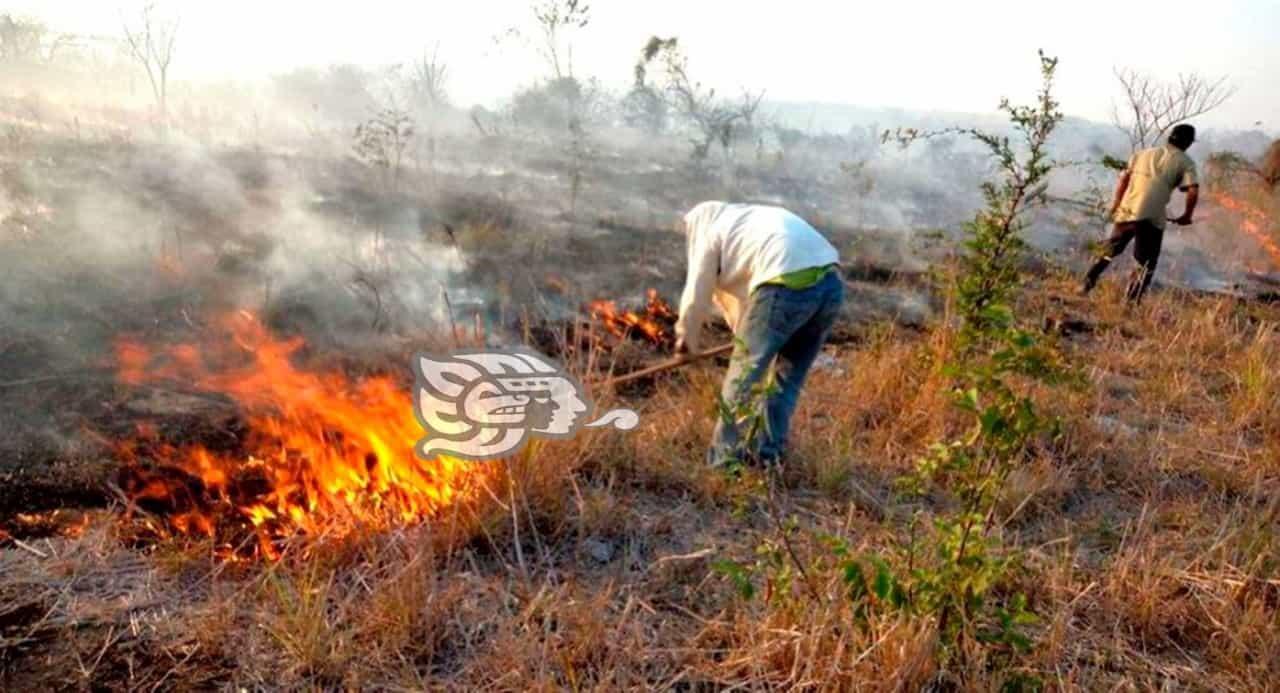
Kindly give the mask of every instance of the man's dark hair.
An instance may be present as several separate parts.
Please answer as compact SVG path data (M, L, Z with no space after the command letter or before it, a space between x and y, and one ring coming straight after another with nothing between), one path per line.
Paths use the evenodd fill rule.
M1195 141L1196 131L1192 125L1186 123L1177 125L1172 129L1168 138L1169 143L1181 149L1186 149Z

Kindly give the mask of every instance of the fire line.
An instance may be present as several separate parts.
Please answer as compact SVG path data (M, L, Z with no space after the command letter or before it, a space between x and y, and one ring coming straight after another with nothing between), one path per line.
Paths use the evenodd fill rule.
M257 535L260 552L272 556L276 541L295 535L342 536L357 527L381 527L418 522L472 495L485 466L445 457L427 461L416 458L413 446L422 436L407 389L387 375L352 379L339 369L312 371L293 365L305 343L301 338L277 339L252 314L241 312L220 319L212 337L200 343L153 347L133 339L121 339L116 346L119 380L126 384L184 383L190 389L231 398L248 425L235 450L214 449L204 444L173 445L160 442L153 427L142 426L137 436L116 446L126 462L121 485L134 503L162 507L171 532L223 538L224 530L248 529Z

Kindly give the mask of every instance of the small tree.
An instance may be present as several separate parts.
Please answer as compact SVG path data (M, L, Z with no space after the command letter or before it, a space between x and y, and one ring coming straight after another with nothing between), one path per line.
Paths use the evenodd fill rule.
M32 62L38 58L46 30L45 26L37 21L14 17L8 13L0 15L0 60L6 64Z
M582 0L532 0L531 10L537 35L531 36L519 27L509 28L497 37L495 41L515 40L528 46L545 62L547 77L517 93L510 109L513 122L531 123L570 137L585 130L588 113L593 107L592 99L599 96L599 90L592 84L580 80L574 75L573 54L573 35L588 26L591 20L591 8Z
M164 20L157 16L155 2L147 2L142 8L137 25L132 27L126 22L124 26L125 40L131 57L143 67L146 73L162 119L167 117L167 90L169 70L173 58L178 26L178 19Z
M582 0L537 0L533 6L533 13L540 32L539 52L547 63L555 80L573 76L573 46L570 36L574 31L585 28L590 23L590 7Z
M1226 77L1211 79L1195 73L1180 74L1176 82L1163 82L1137 70L1117 68L1114 73L1123 91L1123 106L1113 106L1113 123L1127 136L1132 151L1158 144L1169 129L1179 123L1207 113L1219 107L1234 94L1234 88L1229 85Z
M70 34L51 34L45 24L37 20L15 16L9 13L2 13L0 17L0 64L12 65L19 64L31 65L52 63L60 49L72 42L73 38Z
M433 113L448 106L449 98L447 89L449 69L448 65L439 55L438 43L430 52L426 52L413 64L409 78L411 96L415 105L429 112Z
M654 35L646 44L634 69L635 89L648 89L649 70L656 64L660 72L658 87L673 111L694 129L691 141L695 161L704 161L718 141L727 152L735 135L735 127L751 124L764 96L763 92L757 95L745 93L740 103L734 103L718 97L715 89L705 87L690 77L687 57L681 49L677 37L662 39Z
M438 120L449 107L448 84L448 65L439 55L438 43L430 52L426 52L412 64L408 80L410 102L419 114L426 127L426 141L429 168L434 172L435 166Z
M968 135L985 147L997 163L1000 179L982 184L985 206L965 228L967 238L954 288L959 325L956 346L949 369L953 376L955 404L972 422L966 434L935 446L919 462L915 475L905 480L911 490L935 489L954 499L955 507L935 517L926 550L919 551L914 538L907 550L908 563L919 566L900 579L883 577L893 585L879 592L899 594L898 604L935 616L943 648L962 640L988 642L1019 651L1031 645L1021 628L1033 619L1020 595L999 599L994 593L1014 560L1012 552L1002 546L997 531L1003 523L995 516L1010 473L1027 459L1038 437L1055 429L1057 423L1039 414L1029 386L1032 381L1055 382L1064 377L1057 352L1040 344L1034 332L1023 327L1016 313L1013 300L1021 282L1018 266L1025 247L1026 210L1042 199L1054 163L1048 152L1048 139L1063 117L1052 91L1058 59L1039 54L1043 86L1035 105L1014 106L1004 99L1001 103L1021 141L975 129L953 129L940 132L897 131L897 137L904 145L918 138L946 134ZM863 581L864 570L853 568L851 591L858 599L868 599L874 592Z
M864 201L874 191L876 180L870 169L870 164L879 156L881 143L878 137L878 128L874 125L863 132L852 128L847 138L848 146L848 158L839 163L839 167L849 184L849 189L860 221L865 208Z
M660 93L648 85L639 84L633 86L621 102L623 120L626 125L651 135L658 135L666 130L669 119L669 107Z
M353 137L353 147L355 155L362 162L380 171L384 182L389 185L395 185L398 181L404 153L414 135L415 130L413 120L406 112L392 107L379 110L375 115L366 121L357 125Z

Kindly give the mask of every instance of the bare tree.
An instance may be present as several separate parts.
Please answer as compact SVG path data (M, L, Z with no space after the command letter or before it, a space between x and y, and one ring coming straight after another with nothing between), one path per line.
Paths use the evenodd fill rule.
M0 64L51 64L61 49L74 43L75 37L71 34L51 33L45 24L37 20L14 16L9 13L2 13L0 17Z
M157 16L155 2L147 2L142 8L137 26L131 27L127 21L124 25L125 38L131 57L142 65L145 70L162 119L167 116L167 86L169 70L173 58L178 26L178 19L164 20Z
M438 43L430 52L424 52L423 56L412 64L410 76L410 91L415 105L433 114L448 105L449 99L447 89L449 68L447 63L439 55Z
M449 101L447 86L449 72L447 63L440 57L438 44L428 52L424 51L423 55L411 65L408 82L411 104L419 113L425 128L428 165L434 175L435 168L437 142L436 131L437 121L441 113L448 107Z
M1176 82L1163 82L1137 70L1117 68L1114 73L1124 92L1124 105L1113 107L1113 122L1128 137L1132 151L1157 144L1168 130L1179 123L1207 113L1219 107L1234 94L1235 90L1227 81L1226 77L1211 79L1195 73L1180 74Z
M13 15L6 13L0 16L0 60L7 64L18 62L33 62L40 54L46 30L45 26L37 21L14 17Z
M739 111L743 122L747 129L754 129L756 126L760 108L766 94L764 89L757 93L752 92L744 89L740 99Z
M590 7L582 0L537 0L533 6L533 12L541 34L541 43L539 51L548 64L555 79L560 79L573 76L572 44L566 35L574 30L584 28L590 23Z

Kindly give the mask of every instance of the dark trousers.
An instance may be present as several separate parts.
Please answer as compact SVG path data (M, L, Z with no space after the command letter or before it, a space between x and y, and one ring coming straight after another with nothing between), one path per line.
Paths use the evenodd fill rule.
M1101 256L1089 270L1084 281L1084 292L1090 291L1115 257L1123 253L1132 240L1134 243L1134 255L1137 265L1131 276L1126 295L1131 302L1140 300L1151 284L1158 262L1162 246L1163 230L1146 220L1116 223L1113 232L1106 242Z

